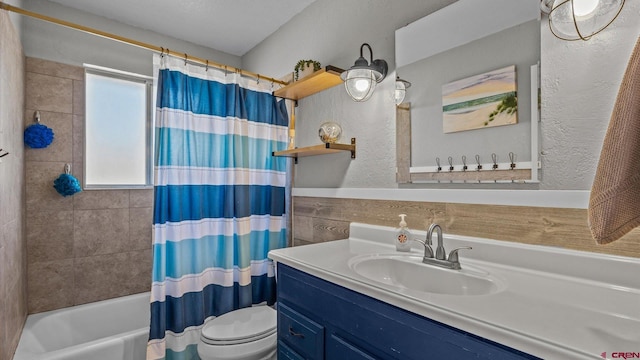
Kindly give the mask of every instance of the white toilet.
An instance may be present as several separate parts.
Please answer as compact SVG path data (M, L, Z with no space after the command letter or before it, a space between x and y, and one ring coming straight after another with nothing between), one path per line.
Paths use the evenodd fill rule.
M202 360L276 360L277 331L276 333L277 315L276 310L268 306L254 306L229 312L207 322L202 329L200 340L197 346L198 354Z

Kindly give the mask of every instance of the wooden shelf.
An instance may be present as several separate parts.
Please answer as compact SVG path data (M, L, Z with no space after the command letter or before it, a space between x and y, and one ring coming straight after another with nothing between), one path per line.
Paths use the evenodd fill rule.
M287 150L272 152L272 156L290 157L295 158L297 163L298 157L321 155L335 153L345 151L350 151L352 160L356 158L356 139L351 137L351 144L329 143Z
M330 65L297 81L291 83L273 92L273 95L282 98L293 100L298 100L343 83L343 82L339 75L345 70Z

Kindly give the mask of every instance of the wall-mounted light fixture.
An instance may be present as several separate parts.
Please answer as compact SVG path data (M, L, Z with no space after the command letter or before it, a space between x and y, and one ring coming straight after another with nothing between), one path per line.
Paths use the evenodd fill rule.
M406 95L406 89L410 87L411 83L407 81L402 79L398 76L396 77L395 90L395 101L396 105L398 105L402 103Z
M548 14L549 26L551 31L557 38L568 41L583 40L589 40L591 37L607 28L618 16L624 6L625 0L541 0L541 8L544 13Z
M381 82L387 75L388 68L387 61L380 59L373 60L372 50L369 44L363 43L360 49L360 56L352 67L341 74L341 77L344 82L346 90L353 100L359 102L368 100L372 95L377 83ZM370 55L370 63L363 56L363 49L365 46L369 49Z

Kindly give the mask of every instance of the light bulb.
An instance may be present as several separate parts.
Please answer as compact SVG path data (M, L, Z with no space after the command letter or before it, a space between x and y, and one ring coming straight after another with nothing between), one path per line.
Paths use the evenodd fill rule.
M590 15L595 11L599 4L600 0L572 0L574 13L578 17L584 17Z
M369 87L370 81L366 79L357 79L355 83L355 88L359 91L366 91Z

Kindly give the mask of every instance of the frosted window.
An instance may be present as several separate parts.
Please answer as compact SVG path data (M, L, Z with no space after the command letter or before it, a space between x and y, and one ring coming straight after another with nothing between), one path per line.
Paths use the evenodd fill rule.
M96 73L88 70L85 77L86 95L85 144L85 188L117 187L138 187L151 185L150 133L149 112L148 108L150 88L148 80L124 76L117 74Z

